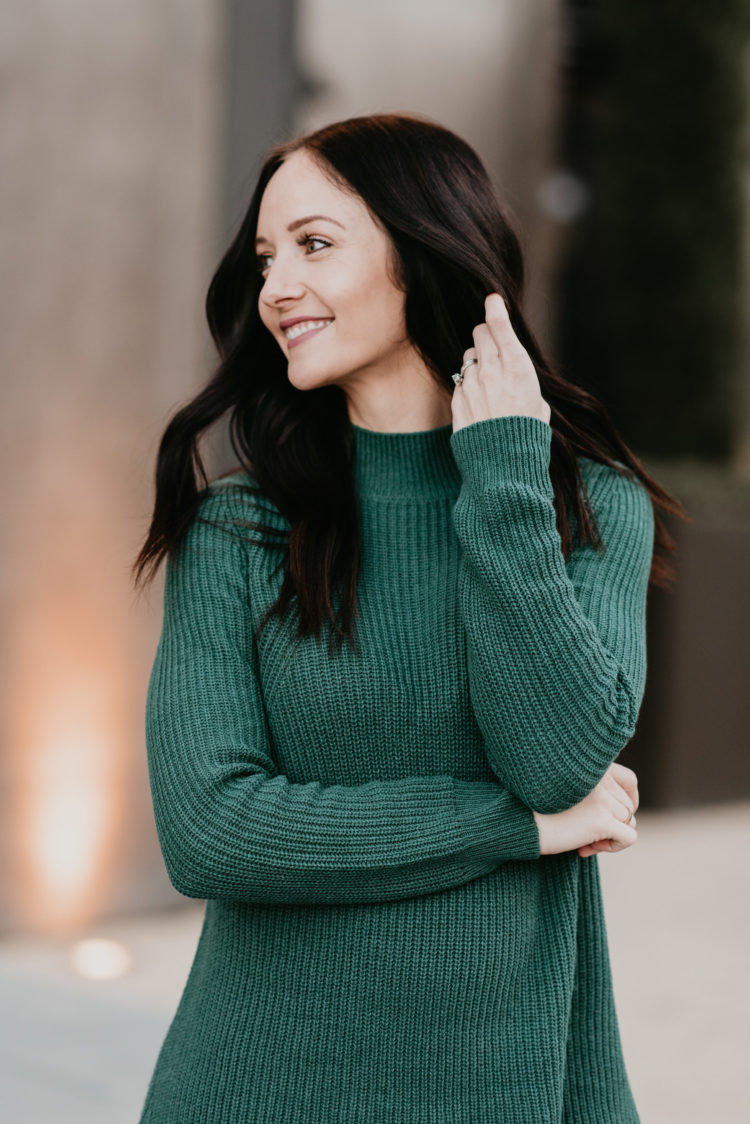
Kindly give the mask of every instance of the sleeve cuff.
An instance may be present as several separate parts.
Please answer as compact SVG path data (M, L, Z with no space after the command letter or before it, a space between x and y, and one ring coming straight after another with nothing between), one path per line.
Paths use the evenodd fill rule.
M451 450L465 482L480 491L511 481L534 488L553 498L554 493L549 474L552 428L545 421L529 415L510 415L479 420L462 427L450 436Z
M504 861L521 860L537 860L540 856L540 845L538 829L532 810L512 793L493 781L457 781L455 788L456 806L459 822L466 841L467 850L494 859L498 865Z

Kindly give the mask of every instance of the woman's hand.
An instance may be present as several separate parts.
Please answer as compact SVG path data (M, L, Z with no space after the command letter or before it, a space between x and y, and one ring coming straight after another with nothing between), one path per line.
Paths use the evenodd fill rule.
M539 832L541 854L555 854L576 849L581 857L587 857L599 851L616 852L632 845L637 839L635 812L638 806L637 777L633 770L614 762L591 793L580 803L560 813L550 814L533 813ZM633 817L626 823L631 812Z
M463 383L456 386L452 396L453 432L474 422L495 417L514 415L525 415L534 417L549 424L552 409L542 397L538 378L532 361L513 330L504 300L498 293L491 293L485 300L486 321L473 329L474 346L464 351L463 362L470 358L477 358L479 362L466 368Z

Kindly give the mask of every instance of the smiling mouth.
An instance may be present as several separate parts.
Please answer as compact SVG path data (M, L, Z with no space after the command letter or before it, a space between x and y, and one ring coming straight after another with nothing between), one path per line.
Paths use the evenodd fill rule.
M308 321L294 326L284 335L290 348L321 331L333 322L333 318L323 320Z

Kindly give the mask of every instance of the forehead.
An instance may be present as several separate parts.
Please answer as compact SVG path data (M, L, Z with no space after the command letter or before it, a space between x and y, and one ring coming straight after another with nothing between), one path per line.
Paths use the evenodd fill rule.
M344 222L360 217L367 211L362 202L355 194L344 191L329 179L311 156L302 150L291 154L272 176L264 190L259 209L258 228L260 233L263 220L292 221L307 214L318 213L328 214Z

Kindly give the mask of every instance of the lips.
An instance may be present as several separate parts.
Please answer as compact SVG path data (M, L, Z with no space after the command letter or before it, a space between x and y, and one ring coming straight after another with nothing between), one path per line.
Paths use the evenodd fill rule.
M323 316L301 316L282 320L279 324L280 329L284 331L288 328L298 323L310 321L319 321L333 319Z

